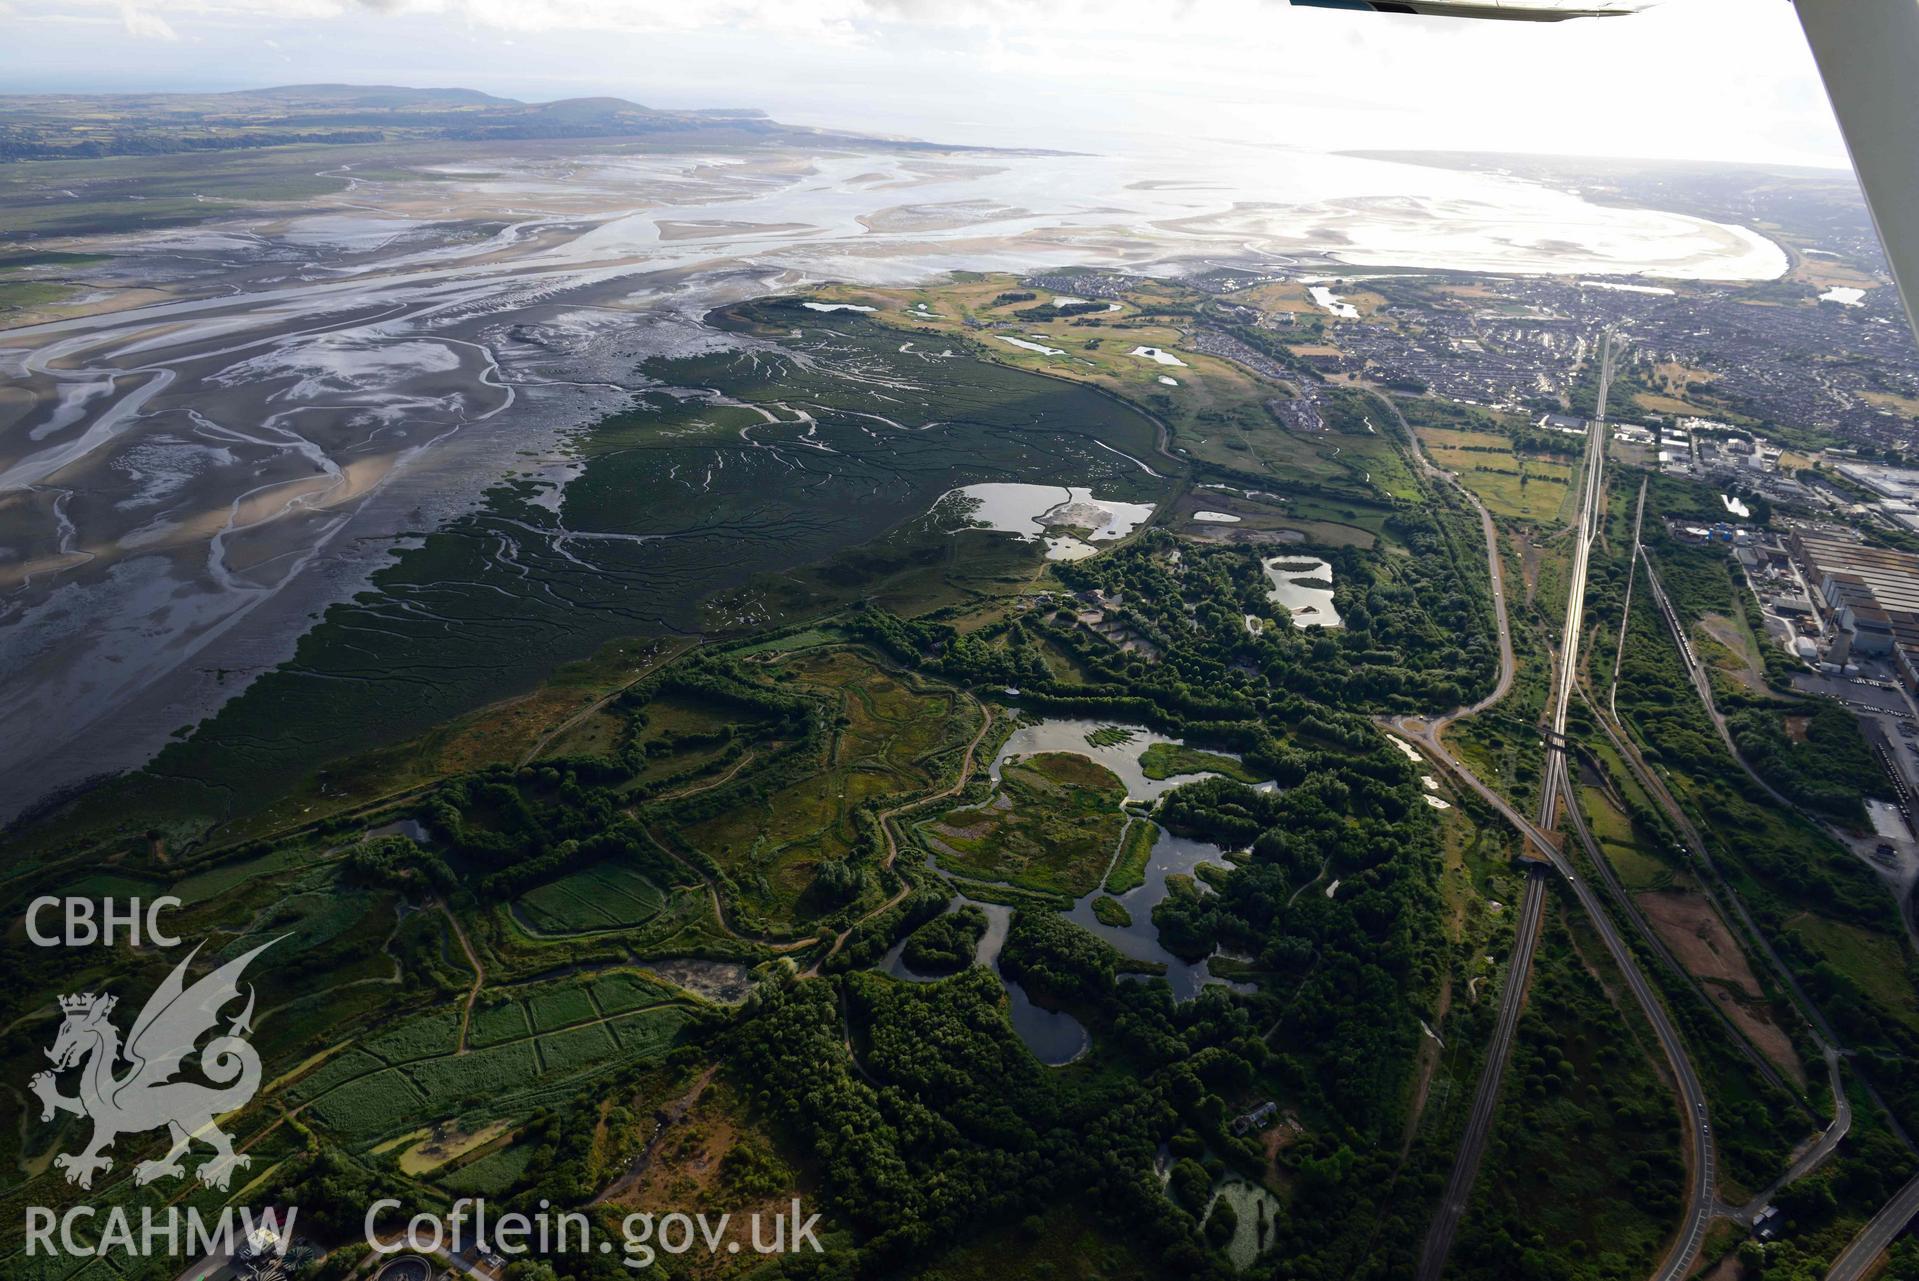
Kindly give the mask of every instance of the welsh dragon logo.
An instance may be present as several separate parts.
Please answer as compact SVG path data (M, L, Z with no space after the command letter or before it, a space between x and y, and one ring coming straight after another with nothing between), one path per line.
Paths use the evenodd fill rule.
M94 1131L83 1152L57 1154L53 1161L71 1183L90 1189L95 1173L111 1169L112 1159L102 1154L119 1137L166 1127L172 1146L161 1159L140 1161L133 1170L136 1185L185 1174L180 1159L195 1139L213 1148L214 1156L196 1168L198 1181L224 1191L234 1169L248 1167L251 1158L235 1151L215 1120L247 1103L260 1086L261 1070L256 1051L241 1035L249 1032L255 997L249 984L244 1010L198 1052L198 1069L212 1083L176 1079L203 1034L218 1027L220 1010L240 996L239 981L245 967L277 938L231 961L187 987L186 975L199 947L181 961L145 1004L123 1043L110 1019L117 998L89 993L60 998L64 1019L48 1056L56 1067L33 1077L30 1087L43 1103L42 1122L64 1112L93 1119ZM57 1074L79 1066L79 1095L70 1097L58 1093Z

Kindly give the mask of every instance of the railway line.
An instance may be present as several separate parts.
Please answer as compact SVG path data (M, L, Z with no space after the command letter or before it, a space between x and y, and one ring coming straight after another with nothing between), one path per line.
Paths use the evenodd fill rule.
M1566 882L1618 967L1651 1026L1675 1081L1691 1146L1686 1214L1653 1281L1679 1281L1692 1269L1717 1206L1715 1153L1705 1093L1675 1025L1594 890L1581 878L1552 835L1563 799L1573 833L1597 861L1597 850L1574 800L1565 734L1571 698L1577 683L1591 547L1599 536L1604 512L1605 415L1614 366L1614 337L1609 331L1602 342L1597 411L1589 428L1585 478L1577 518L1568 599L1550 714L1545 729L1546 770L1537 820L1529 820L1488 787L1446 749L1439 734L1446 722L1400 717L1387 728L1416 745L1517 829L1542 861ZM1533 872L1516 928L1515 942L1496 1027L1447 1188L1424 1243L1417 1275L1419 1281L1438 1281L1478 1173L1527 990L1544 901L1544 875ZM1503 592L1497 602L1502 638L1508 633ZM1488 542L1497 575L1497 546ZM1509 650L1502 645L1502 659L1510 665Z

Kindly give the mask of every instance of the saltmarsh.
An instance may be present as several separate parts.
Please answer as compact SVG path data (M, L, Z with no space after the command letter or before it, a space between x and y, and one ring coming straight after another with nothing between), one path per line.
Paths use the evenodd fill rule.
M958 807L919 827L920 836L938 853L941 865L968 876L1007 881L1015 885L1079 897L1097 887L1111 860L1126 820L1119 807L1126 794L1116 774L1078 754L1051 751L1004 764L997 794L983 805Z

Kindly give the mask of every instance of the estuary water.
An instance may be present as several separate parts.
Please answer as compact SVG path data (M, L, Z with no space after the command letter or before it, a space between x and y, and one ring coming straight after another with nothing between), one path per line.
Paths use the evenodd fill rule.
M0 820L86 776L134 767L280 661L326 605L352 597L394 549L460 513L509 471L557 495L578 472L566 442L585 424L630 406L647 356L723 350L739 342L702 322L714 305L825 280L891 284L926 281L952 269L1027 271L1078 264L1168 274L1227 264L1265 273L1375 265L1741 280L1778 276L1785 256L1760 234L1680 215L1603 206L1517 179L1277 147L1192 146L1174 154L1079 155L922 151L824 138L817 146L678 151L507 144L429 148L376 178L316 157L340 191L284 207L223 212L196 226L71 238L46 247L101 257L80 270L90 297L64 317L0 332L0 629L0 721L34 730L0 739Z

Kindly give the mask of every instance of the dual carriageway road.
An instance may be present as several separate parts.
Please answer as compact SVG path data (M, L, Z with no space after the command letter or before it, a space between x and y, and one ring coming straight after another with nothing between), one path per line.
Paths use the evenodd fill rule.
M1595 892L1577 873L1551 834L1563 799L1573 828L1597 866L1601 857L1576 807L1564 737L1572 692L1576 686L1590 552L1603 522L1606 404L1614 369L1613 335L1603 338L1597 411L1588 431L1585 478L1577 524L1570 586L1551 717L1547 726L1545 778L1537 822L1529 820L1484 784L1444 746L1439 732L1463 711L1434 721L1401 717L1386 727L1414 745L1508 821L1567 884L1613 958L1653 1029L1680 1093L1683 1122L1691 1143L1687 1208L1676 1238L1653 1281L1678 1281L1692 1269L1717 1206L1714 1150L1705 1093L1672 1021ZM1527 989L1544 907L1544 874L1532 874L1515 928L1515 942L1495 1031L1444 1196L1427 1235L1416 1276L1422 1281L1438 1281L1478 1174ZM1479 508L1487 537L1501 647L1500 694L1510 688L1514 665L1496 534L1483 506ZM1468 710L1478 710L1496 700L1497 695Z

